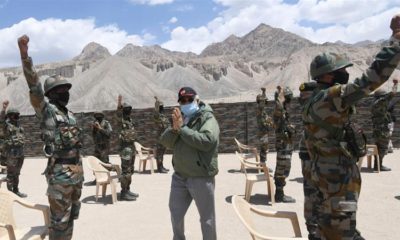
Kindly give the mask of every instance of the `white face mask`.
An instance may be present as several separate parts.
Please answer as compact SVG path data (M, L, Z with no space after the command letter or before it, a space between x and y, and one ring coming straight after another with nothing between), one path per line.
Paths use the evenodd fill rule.
M181 111L184 115L186 118L190 117L195 113L196 113L199 108L196 101L191 102L193 103L182 105L180 107Z

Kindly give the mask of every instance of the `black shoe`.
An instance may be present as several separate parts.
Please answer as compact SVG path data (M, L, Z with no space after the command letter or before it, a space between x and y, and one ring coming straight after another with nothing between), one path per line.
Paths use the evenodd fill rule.
M380 171L391 171L391 168L387 167L382 165L381 167L380 165ZM374 169L375 171L375 168Z
M162 165L162 170L166 172L169 172L169 169L168 169L163 166Z
M128 192L122 191L121 190L120 197L120 201L135 201L136 199L137 198L128 194L126 193Z
M13 192L21 198L26 198L27 196L27 194L23 193L22 193L17 190L18 191L15 191Z
M94 180L92 181L87 183L88 186L95 186L96 184L96 180Z
M282 194L276 194L275 197L275 202L280 203L280 202L287 203L295 203L296 201L295 199L289 196Z
M127 189L126 194L134 197L137 198L139 197L139 194L137 193L131 192L129 189L128 191Z
M157 171L159 173L168 173L168 171L162 168L158 168Z

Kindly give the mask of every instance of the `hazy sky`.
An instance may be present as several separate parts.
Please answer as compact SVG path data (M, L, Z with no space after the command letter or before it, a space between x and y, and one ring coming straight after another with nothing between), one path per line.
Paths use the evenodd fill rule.
M222 41L232 34L243 36L261 23L280 28L297 34L314 42L322 43L327 41L334 42L338 40L350 43L366 40L387 39L390 35L389 23L392 16L400 11L400 0L251 0L0 0L0 67L20 65L16 41L19 35L27 34L31 37L30 52L36 63L66 60L78 55L86 44L93 41L105 46L113 55L129 42L138 45L149 45L158 44L170 50L200 52L210 43Z

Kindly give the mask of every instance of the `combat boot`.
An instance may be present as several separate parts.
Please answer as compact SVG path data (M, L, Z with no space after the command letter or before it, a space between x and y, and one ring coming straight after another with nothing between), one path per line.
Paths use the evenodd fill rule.
M134 197L137 198L139 197L139 194L137 193L135 193L129 190L131 189L129 187L128 190L127 189L126 194Z
M381 158L380 165L380 171L391 171L391 168L384 166L383 165L383 158ZM374 171L378 171L377 162L377 160L375 156L374 163Z
M22 198L26 198L27 196L27 194L19 192L19 189L18 188L14 188L13 192L17 195Z
M157 162L157 172L160 173L166 173L169 171L164 170L164 169L161 162Z
M287 203L295 203L296 201L295 199L291 197L284 194L283 190L276 190L275 195L275 202L280 203L280 202Z
M136 199L136 197L132 196L127 193L127 191L123 190L121 190L120 197L120 201L135 201Z
M169 169L168 169L163 166L163 162L161 162L161 167L163 171L169 172Z

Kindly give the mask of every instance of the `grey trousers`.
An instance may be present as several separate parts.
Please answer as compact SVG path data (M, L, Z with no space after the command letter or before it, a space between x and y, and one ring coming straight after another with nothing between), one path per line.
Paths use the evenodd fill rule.
M203 240L217 240L216 230L215 207L214 193L215 187L215 181L214 177L196 177L184 178L174 173L172 177L170 197L169 200L169 206L171 215L171 219L173 231L173 240L185 240L184 229L184 217L193 199L200 215L201 231L202 229Z

